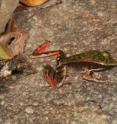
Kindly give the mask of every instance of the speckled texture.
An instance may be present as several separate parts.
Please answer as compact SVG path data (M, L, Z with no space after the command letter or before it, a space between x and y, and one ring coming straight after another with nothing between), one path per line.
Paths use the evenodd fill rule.
M3 124L116 124L117 122L117 68L104 72L100 73L104 79L108 79L108 83L100 84L93 82L84 81L79 71L71 69L74 73L69 76L64 83L69 83L70 81L71 85L65 85L58 89L49 88L47 82L43 79L42 72L43 64L47 63L39 60L36 62L34 62L33 66L38 69L38 73L32 75L26 76L21 76L16 82L12 83L6 82L5 85L0 88L0 110L1 108L0 117L0 123ZM117 40L117 4L116 0L62 0L62 3L54 6L45 8L41 7L31 8L27 8L19 12L16 12L17 16L15 16L16 20L16 24L17 30L23 30L28 31L30 35L25 49L26 55L32 51L40 44L44 42L44 40L49 40L52 42L50 50L62 49L69 55L75 54L85 50L95 49L100 50L107 50L117 59Z
M17 6L19 1L20 0L14 0L16 1L12 0L0 0L0 33L4 32L5 30L6 25L8 22L13 12Z

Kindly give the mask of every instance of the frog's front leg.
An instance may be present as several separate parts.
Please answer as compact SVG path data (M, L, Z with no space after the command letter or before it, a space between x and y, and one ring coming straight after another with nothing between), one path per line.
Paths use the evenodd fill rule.
M97 79L96 76L95 78L93 74L95 70L96 71L105 70L103 68L93 69L89 70L91 69L85 68L84 69L83 73L82 71L83 77L83 79L90 81L93 81L99 83L104 83L106 81L99 79Z

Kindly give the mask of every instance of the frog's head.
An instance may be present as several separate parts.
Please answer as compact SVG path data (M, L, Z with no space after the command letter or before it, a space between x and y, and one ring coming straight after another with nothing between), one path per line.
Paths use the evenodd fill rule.
M113 58L109 52L105 51L103 52L102 53L103 57L104 55L104 60L106 60L106 63L111 64L117 64L117 61Z
M110 54L108 51L103 51L102 54L105 58L110 58L111 55Z

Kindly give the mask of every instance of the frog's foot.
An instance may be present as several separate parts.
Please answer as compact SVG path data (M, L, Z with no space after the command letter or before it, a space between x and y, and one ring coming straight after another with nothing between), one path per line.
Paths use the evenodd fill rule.
M66 77L63 77L61 83L60 81L57 85L57 88L60 88L64 86L65 85L67 85L63 82L65 82Z
M59 88L63 86L63 85L67 85L69 83L64 83L66 79L68 76L68 71L66 66L64 65L65 66L61 66L57 68L57 74L58 82L59 82L57 86L57 88Z
M99 83L104 83L106 81L99 79L97 79L97 78L93 76L93 70L89 70L88 68L84 68L84 71L82 73L83 75L83 79L89 81L91 81Z

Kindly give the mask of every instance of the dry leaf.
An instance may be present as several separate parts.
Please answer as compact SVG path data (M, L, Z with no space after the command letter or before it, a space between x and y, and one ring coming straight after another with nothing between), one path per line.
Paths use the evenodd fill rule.
M5 34L0 37L0 45L1 43L0 48L0 58L3 59L10 59L17 55L18 55L23 52L25 44L25 42L28 36L28 34L24 32L11 32L6 34Z
M49 0L21 0L19 1L28 6L34 6L41 5Z

